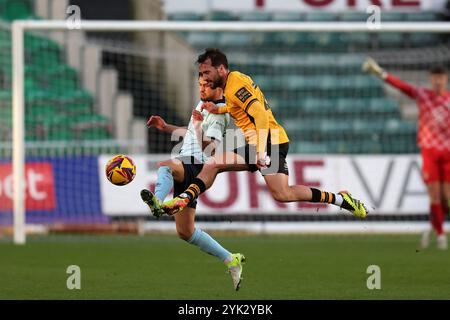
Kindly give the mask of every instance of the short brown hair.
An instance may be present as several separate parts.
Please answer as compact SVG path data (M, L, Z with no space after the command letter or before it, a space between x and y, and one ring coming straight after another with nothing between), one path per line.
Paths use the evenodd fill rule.
M202 63L206 62L206 60L210 59L211 61L212 66L216 67L217 68L221 66L219 65L223 65L227 70L228 68L228 63L226 55L218 49L214 48L207 48L204 53L203 53L198 56L197 63Z
M430 74L448 74L448 71L444 65L435 65L430 68Z

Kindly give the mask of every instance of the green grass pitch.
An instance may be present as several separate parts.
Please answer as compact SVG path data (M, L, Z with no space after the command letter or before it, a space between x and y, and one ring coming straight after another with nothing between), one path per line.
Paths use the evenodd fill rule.
M0 299L450 299L450 251L438 251L433 245L429 250L416 252L419 235L308 235L226 236L217 238L228 250L244 253L248 259L244 267L242 289L238 292L233 291L231 279L222 263L174 236L92 236L53 235L29 237L26 246L15 246L3 239L0 243ZM66 286L67 275L66 270L69 265L78 265L81 269L81 290L68 290ZM368 265L378 265L381 269L381 290L369 290L365 284L369 276L366 272Z

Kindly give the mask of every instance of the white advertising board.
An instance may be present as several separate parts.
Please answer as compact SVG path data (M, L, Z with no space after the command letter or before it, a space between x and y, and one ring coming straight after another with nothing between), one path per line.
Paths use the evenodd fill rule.
M333 192L348 190L357 198L361 199L371 208L372 214L422 214L428 212L428 200L425 186L421 178L421 160L419 155L363 155L359 156L331 155L290 155L288 159L290 184L301 184ZM200 199L197 209L200 214L226 213L231 214L247 213L296 214L317 212L322 213L335 213L339 211L338 207L305 203L281 203L274 201L267 189L261 173L233 172L219 174L214 184ZM107 215L148 215L148 207L140 200L140 190L144 188L154 188L156 180L156 165L158 161L169 158L169 155L131 155L137 166L137 177L127 186L114 186L105 178L104 167L111 155L103 155L98 158L103 213Z

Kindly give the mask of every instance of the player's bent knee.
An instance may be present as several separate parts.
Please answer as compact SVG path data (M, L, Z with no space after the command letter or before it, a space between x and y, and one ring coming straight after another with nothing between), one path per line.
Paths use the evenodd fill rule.
M194 229L196 229L189 223L181 223L181 224L176 226L177 232L179 238L185 241L187 241L191 238L194 233Z
M203 167L203 170L201 171L205 171L214 172L218 171L219 167L216 163L205 163Z
M179 238L185 241L187 241L191 238L194 231L195 230L192 230L184 228L177 228L177 233Z
M441 201L441 186L437 183L430 183L427 185L428 189L428 193L430 201L430 203L440 203Z
M446 201L450 201L450 184L446 184L448 183L444 184L443 191L443 196Z
M273 191L271 192L273 199L279 202L287 202L291 201L289 195L289 193L285 191L280 191L276 190L278 191Z
M439 192L429 192L429 195L430 203L440 203L441 199L441 196Z

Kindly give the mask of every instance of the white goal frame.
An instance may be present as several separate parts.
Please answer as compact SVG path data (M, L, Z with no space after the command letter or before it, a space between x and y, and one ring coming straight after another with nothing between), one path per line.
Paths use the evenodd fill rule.
M450 33L450 23L442 22L403 22L381 23L378 28L363 22L240 22L233 21L227 22L147 21L98 21L92 20L86 21L82 20L75 30L86 31L196 31L263 32L368 32L372 33L387 32L423 32ZM25 144L24 67L24 32L31 30L66 31L74 30L72 22L63 20L17 20L12 23L12 95L13 117L13 155L12 159L14 187L13 192L13 243L18 244L25 244L26 240L25 215Z

